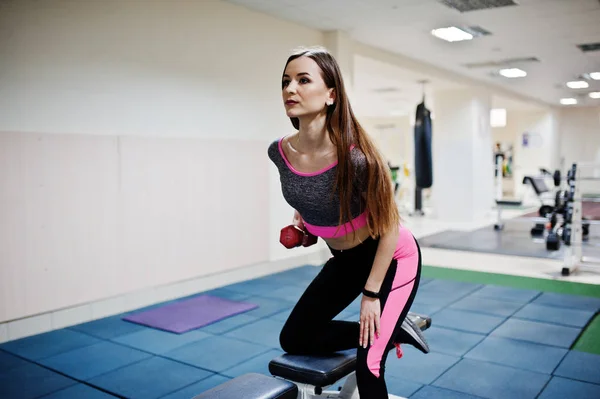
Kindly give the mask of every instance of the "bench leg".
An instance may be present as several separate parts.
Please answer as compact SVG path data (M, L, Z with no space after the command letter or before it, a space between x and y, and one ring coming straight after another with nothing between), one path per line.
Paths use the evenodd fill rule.
M339 392L338 399L359 399L357 386L356 375L354 371L353 373L349 374L341 391Z
M297 399L360 399L356 383L356 376L354 372L349 374L341 390L340 391L334 390L324 390L318 394L315 386L309 384L295 383L298 388L298 394ZM390 394L389 395L389 399L406 399L406 398ZM332 387L336 386L335 383Z

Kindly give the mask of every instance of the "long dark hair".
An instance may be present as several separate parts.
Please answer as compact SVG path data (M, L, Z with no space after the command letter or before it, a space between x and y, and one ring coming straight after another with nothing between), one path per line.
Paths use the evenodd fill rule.
M335 186L338 190L340 201L340 213L339 224L350 222L352 217L350 210L355 171L349 151L352 143L365 155L367 166L366 174L367 180L366 205L368 212L367 223L371 237L377 237L397 227L400 221L399 213L394 198L391 176L389 168L374 143L359 123L353 112L347 96L341 72L338 63L326 49L321 47L313 47L295 51L288 59L285 65L284 70L291 61L303 56L309 57L316 62L320 68L323 80L329 89L334 89L335 97L334 104L327 107L326 120L326 128L332 143L336 146L338 163ZM290 118L294 128L299 129L299 118Z

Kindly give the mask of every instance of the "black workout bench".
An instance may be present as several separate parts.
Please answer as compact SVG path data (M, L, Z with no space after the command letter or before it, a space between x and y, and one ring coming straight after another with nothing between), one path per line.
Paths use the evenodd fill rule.
M193 399L294 399L298 398L307 399L317 398L321 395L331 398L349 398L357 394L355 371L356 365L356 350L349 350L328 355L318 356L308 356L284 354L272 360L269 364L269 370L272 376L267 376L255 373L251 373L240 376L198 395ZM411 337L416 337L420 344L419 349L426 353L430 351L421 332L430 327L432 318L410 312L403 325L403 333ZM324 388L331 386L346 376L347 378L341 391L324 391Z

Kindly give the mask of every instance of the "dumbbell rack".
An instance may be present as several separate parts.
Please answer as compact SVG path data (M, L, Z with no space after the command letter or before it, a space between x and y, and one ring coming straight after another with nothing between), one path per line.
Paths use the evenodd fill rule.
M600 259L584 257L582 251L583 233L582 204L582 196L581 192L580 181L585 180L599 180L596 178L583 178L579 175L582 168L600 168L600 164L596 163L574 163L568 173L567 178L569 189L567 201L568 205L562 239L566 245L563 267L561 274L567 276L579 269L592 269L600 272ZM600 224L600 222L594 221L586 221L586 224Z

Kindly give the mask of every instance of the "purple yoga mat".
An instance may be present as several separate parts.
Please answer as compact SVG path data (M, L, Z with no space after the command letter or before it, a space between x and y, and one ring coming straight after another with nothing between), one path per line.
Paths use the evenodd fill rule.
M122 319L125 320L150 327L180 334L195 329L205 326L228 317L248 311L258 307L258 305L254 304L230 300L218 297L207 295L203 295L191 299L180 301L137 313L131 314Z

